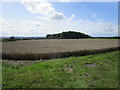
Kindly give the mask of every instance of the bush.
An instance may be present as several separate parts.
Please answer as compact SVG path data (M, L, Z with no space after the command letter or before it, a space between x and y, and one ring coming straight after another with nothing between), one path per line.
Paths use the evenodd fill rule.
M13 36L11 36L9 40L10 41L16 41L16 38Z

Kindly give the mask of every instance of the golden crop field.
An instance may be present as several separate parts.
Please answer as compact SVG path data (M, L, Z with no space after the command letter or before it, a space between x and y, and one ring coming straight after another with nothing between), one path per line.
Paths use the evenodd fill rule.
M5 53L11 54L20 53L24 54L27 53L44 53L59 52L73 51L94 49L101 49L105 48L118 47L118 40L110 39L48 39L44 40L27 40L12 42L6 42L2 43L2 52Z

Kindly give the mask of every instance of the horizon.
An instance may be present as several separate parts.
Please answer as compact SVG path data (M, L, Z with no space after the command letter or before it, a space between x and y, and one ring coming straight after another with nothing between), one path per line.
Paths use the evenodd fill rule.
M22 37L44 37L48 34L60 33L64 31L73 31L80 32L84 33L93 37L110 37L119 36L118 33L118 2L68 2L47 2L47 1L43 3L44 2L25 2L25 0L20 1L22 2L2 2L0 5L0 12L3 12L0 14L0 18L2 29L2 33L0 33L0 36L7 37L13 36Z
M63 32L59 32L59 33L52 33L50 34L49 33L44 36L14 36L15 38L45 38L47 35L54 35L54 34L59 34ZM120 37L118 34L117 36L105 36L106 39L108 37L109 38L109 37ZM0 38L10 38L11 36L1 36ZM98 36L91 36L93 39L94 37L98 37ZM70 31L70 32L76 32L76 31ZM82 32L77 32L77 33L82 33ZM66 31L66 32L69 32L69 31ZM83 33L84 35L85 33ZM86 35L88 35L87 33ZM102 38L100 35L101 38ZM64 31L63 31L64 32ZM89 35L90 36L90 35Z

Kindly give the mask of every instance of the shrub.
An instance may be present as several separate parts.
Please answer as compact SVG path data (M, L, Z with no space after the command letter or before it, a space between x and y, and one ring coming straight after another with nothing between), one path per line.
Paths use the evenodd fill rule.
M11 36L9 40L10 41L16 41L16 38L13 36Z

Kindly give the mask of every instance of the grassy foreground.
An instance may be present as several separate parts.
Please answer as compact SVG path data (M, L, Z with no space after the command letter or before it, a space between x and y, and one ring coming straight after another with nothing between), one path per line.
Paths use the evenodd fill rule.
M3 88L117 88L118 82L118 51L115 51L106 53L100 54L98 54L86 56L78 57L74 57L59 59L55 59L48 61L43 62L39 62L29 66L7 65L9 64L7 64L3 63L3 73L2 71L3 76L2 80ZM87 66L88 64L92 66Z

